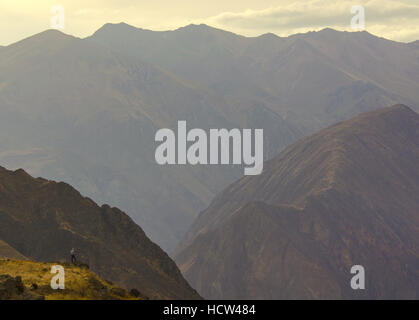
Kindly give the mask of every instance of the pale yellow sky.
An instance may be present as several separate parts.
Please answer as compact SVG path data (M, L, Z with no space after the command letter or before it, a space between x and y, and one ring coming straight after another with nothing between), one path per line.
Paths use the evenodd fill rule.
M419 0L255 0L146 0L0 0L0 45L7 45L39 32L50 28L52 15L51 8L55 5L61 5L64 10L64 27L63 32L85 38L106 23L124 22L138 27L156 30L174 29L192 23L204 23L243 35L254 36L269 32L284 36L295 33L321 29L325 27L330 27L340 30L351 30L350 22L353 15L350 11L353 5L362 5L365 9L365 20L366 30L374 34L394 40L407 42L419 39Z

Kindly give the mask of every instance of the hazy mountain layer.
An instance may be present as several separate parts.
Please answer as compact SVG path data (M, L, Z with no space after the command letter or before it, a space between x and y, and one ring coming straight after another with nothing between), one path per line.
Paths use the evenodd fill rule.
M155 132L162 127L174 128L178 120L186 120L189 128L264 128L266 159L275 156L285 147L304 135L365 111L401 102L415 107L419 105L419 53L414 45L399 43L375 37L365 32L349 33L326 30L283 38L269 34L253 38L247 38L203 25L193 25L168 32L155 32L134 28L125 24L107 24L88 39L79 39L54 31L48 31L0 49L0 163L10 168L24 168L34 175L67 182L99 203L109 203L127 212L151 238L166 250L172 250L200 211L207 207L215 195L242 175L242 169L229 166L185 166L161 167L155 163L154 152L157 145L154 141Z
M144 227L149 235L166 249L175 245L197 213L208 204L216 191L242 174L242 168L222 167L161 167L155 163L154 152L158 144L153 139L158 128L176 126L178 120L186 120L189 128L257 128L266 125L267 134L280 131L282 138L267 144L266 151L273 153L300 135L297 130L292 128L277 115L261 106L249 104L245 105L227 102L205 89L198 88L161 69L135 58L118 53L95 43L70 37L55 31L48 31L7 47L2 53L0 65L0 147L0 162L12 168L24 167L32 174L58 180L67 181L100 203L108 202L119 206L130 213L137 223Z
M409 44L400 43L376 37L366 32L340 32L330 29L282 38L269 34L251 38L241 36L204 25L191 25L174 31L156 32L140 29L122 23L105 25L89 39L130 55L139 57L154 64L165 68L183 79L206 88L227 99L246 104L250 101L262 105L280 115L298 127L313 131L368 110L386 106L395 101L412 104L416 109L419 99L418 89L419 81L419 71L418 52Z

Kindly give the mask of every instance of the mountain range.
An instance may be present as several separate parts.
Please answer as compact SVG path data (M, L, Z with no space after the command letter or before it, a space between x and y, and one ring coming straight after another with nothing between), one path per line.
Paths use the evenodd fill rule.
M419 114L404 105L395 105L365 113L301 139L264 165L264 171L261 175L244 177L219 193L209 207L201 212L178 249L176 260L185 277L205 298L214 299L419 299ZM353 290L349 284L353 275L349 272L355 264L365 268L365 290Z
M11 169L23 168L32 175L69 183L82 193L100 204L107 203L120 208L142 227L150 238L168 252L172 252L200 211L206 208L218 193L241 176L243 171L239 166L160 166L155 163L154 151L157 146L153 136L159 128L174 128L179 120L186 120L189 128L264 128L265 159L269 159L303 136L366 111L398 103L404 103L417 110L419 105L419 52L416 45L394 42L363 32L340 32L330 29L282 38L271 34L254 37L245 37L204 25L190 25L173 31L157 32L136 28L122 23L105 25L88 38L80 39L52 29L0 49L0 164Z

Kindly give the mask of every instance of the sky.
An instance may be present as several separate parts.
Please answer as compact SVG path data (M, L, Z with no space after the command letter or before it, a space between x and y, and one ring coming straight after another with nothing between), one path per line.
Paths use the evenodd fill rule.
M354 31L358 30L351 27L351 19L360 12L351 13L352 6L363 6L365 15L365 30L376 35L393 40L405 42L419 40L419 0L255 0L141 0L0 0L0 45L7 45L55 26L60 28L63 32L82 38L90 35L106 23L115 23L124 22L140 28L155 30L172 30L192 23L197 24L203 23L246 36L257 36L268 32L283 36L303 32L314 31L329 27L339 30ZM54 6L61 11L53 11ZM363 27L359 23L356 27Z

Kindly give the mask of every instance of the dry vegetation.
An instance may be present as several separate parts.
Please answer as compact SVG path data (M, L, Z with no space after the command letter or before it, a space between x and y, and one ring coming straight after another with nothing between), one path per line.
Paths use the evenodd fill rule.
M104 280L92 272L85 266L77 266L66 263L47 263L17 260L0 259L0 275L7 274L13 277L20 276L26 288L29 290L34 283L38 288L32 291L37 294L44 296L46 300L91 300L114 299L140 299L131 295L125 290L115 286L110 282ZM65 290L53 290L50 285L51 280L54 274L51 274L51 267L54 265L62 265L65 269Z

